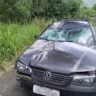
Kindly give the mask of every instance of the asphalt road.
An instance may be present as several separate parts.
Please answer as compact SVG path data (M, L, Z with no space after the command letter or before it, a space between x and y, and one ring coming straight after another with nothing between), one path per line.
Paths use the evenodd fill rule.
M21 88L20 84L18 84L20 83L16 81L16 72L15 71L11 71L11 72L6 73L1 77L0 78L0 96L32 96L31 91L29 91L26 89L25 88Z

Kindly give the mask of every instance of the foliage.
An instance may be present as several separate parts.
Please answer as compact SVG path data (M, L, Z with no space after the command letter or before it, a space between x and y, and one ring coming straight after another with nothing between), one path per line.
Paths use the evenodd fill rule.
M24 25L16 24L0 24L0 58L1 62L3 60L12 60L13 58L18 56L18 52L23 49L25 49L28 45L32 44L32 41L33 43L35 39L34 38L34 34L35 34L39 32L43 29L44 26L45 28L46 22L43 18L41 21L41 19L38 21L34 21L30 24L22 24Z
M95 17L96 15L96 10L95 10L92 8L90 8L84 4L83 4L81 8L80 9L80 10L77 15L77 17L82 18L86 18L90 19L91 17Z
M94 4L92 8L96 11L96 4Z
M85 18L88 18L96 16L96 11L94 9L90 8L85 8L87 9L83 8L82 7L80 15Z
M51 18L56 18L69 17L67 16L72 17L74 17L80 9L81 3L82 5L82 0L0 0L0 20L5 23L6 22L20 22L24 23L25 22L29 22L34 18L38 18L45 17L46 19Z
M7 22L12 21L16 22L16 21L20 22L27 19L27 21L30 17L31 19L31 12L30 14L32 5L32 0L0 0L0 20L3 22Z
M88 8L87 6L83 4L83 0L0 0L0 21L5 23L8 22L16 22L23 23L28 22L30 23L32 19L37 18L43 18L43 17L47 19L54 18L66 18L83 17L88 18L92 16L96 16L96 4L93 4L95 5L91 8Z

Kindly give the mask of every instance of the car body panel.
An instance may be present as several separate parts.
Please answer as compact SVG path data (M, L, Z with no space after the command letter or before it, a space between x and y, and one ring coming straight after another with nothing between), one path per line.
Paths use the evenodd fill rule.
M20 56L19 61L23 63L24 64L29 65L30 63L30 67L32 64L32 66L39 67L52 70L59 72L71 73L72 72L83 72L95 70L96 66L96 60L95 58L96 54L96 50L91 48L89 48L85 46L79 45L75 43L69 42L57 42L49 41L49 42L45 40L37 40L33 45ZM52 48L52 45L53 47L53 49L48 48L48 46ZM47 49L46 51L46 47L47 45ZM84 57L82 58L82 57L84 54ZM81 58L83 59L82 60L80 60ZM80 62L79 63L79 64L76 63ZM76 68L73 67L77 66L76 67ZM39 60L37 59L40 58ZM45 47L45 51L44 49ZM53 45L52 44L53 42Z

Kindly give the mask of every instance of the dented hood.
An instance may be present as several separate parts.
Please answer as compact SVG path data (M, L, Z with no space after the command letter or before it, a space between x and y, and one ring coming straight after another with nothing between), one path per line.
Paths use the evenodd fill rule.
M20 56L19 61L23 63L24 64L29 65L31 67L36 67L43 68L47 70L50 70L62 73L80 72L93 71L96 69L96 50L94 49L89 48L85 46L80 45L72 42L58 42L42 40L39 40L37 41L30 47Z

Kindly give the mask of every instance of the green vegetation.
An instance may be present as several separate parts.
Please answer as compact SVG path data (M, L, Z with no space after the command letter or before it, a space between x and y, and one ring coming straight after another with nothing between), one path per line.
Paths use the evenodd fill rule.
M18 56L22 53L22 50L24 50L30 45L34 42L34 34L41 32L41 30L45 27L47 23L54 19L69 18L89 18L91 23L95 25L94 21L94 17L96 17L96 4L91 8L85 6L83 0L0 0L0 68L5 69L7 65L8 67L10 62L14 62Z
M70 0L72 1L68 0L0 0L0 20L5 23L6 22L17 22L21 23L22 21L22 23L29 22L33 19L36 18L41 18L43 17L47 19L51 18L55 18L70 17L74 17L80 9L81 4L83 3L82 0Z
M39 19L41 18L45 18L47 20L51 18L51 19L54 18L60 19L61 18L88 18L96 16L96 3L92 8L88 8L84 3L84 0L0 0L0 21L4 23L29 23L35 18Z
M94 4L92 8L93 9L96 11L96 4Z
M0 66L3 70L6 65L7 67L6 62L7 62L14 59L18 57L22 51L23 50L25 50L31 43L32 45L32 41L33 43L35 39L34 38L34 34L37 34L46 26L47 22L43 19L38 20L40 21L36 20L32 21L32 23L30 24L13 24L15 23L11 24L2 24L1 22L0 27Z

